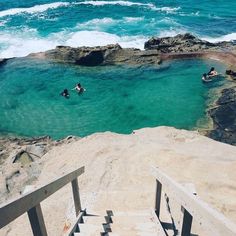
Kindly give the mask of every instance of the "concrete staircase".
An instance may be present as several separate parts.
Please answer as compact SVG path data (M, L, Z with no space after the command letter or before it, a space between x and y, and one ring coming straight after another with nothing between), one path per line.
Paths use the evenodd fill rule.
M88 215L83 216L83 223L79 223L77 228L77 232L74 233L74 236L93 236L97 235L104 236L155 236L153 235L160 236L164 236L166 235L154 211L148 211L124 212L117 212L107 211L107 215L99 214Z

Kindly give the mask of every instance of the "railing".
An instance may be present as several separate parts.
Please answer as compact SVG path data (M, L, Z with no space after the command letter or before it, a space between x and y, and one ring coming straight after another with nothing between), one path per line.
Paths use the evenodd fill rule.
M180 234L177 235L186 236L191 236L192 221L197 222L196 223L205 229L212 233L206 235L223 236L236 236L236 225L232 222L227 219L224 215L209 207L206 203L202 201L196 196L190 193L183 187L179 184L175 182L161 171L157 168L153 168L153 172L156 179L156 189L155 210L159 219L160 217L161 202L162 190L162 186L167 195L171 195L177 202L180 206L179 211L181 208L183 213L182 224L180 227Z
M84 173L84 166L78 169L55 180L46 185L39 188L18 198L11 201L5 204L0 205L0 229L5 226L18 217L27 212L33 233L34 236L47 236L47 233L42 212L40 204L43 200L47 198L51 195L70 182L71 182L72 186L76 217L82 211L79 193L79 189L78 184L77 177Z

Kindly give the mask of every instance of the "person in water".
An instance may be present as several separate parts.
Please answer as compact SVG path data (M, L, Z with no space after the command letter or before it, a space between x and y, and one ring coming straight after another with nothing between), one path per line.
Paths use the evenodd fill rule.
M85 91L85 90L81 85L79 82L75 87L75 88L72 89L75 90L79 93L81 93Z
M210 76L208 76L205 72L202 76L202 81L204 82L208 82L212 81L212 77L211 79Z
M217 75L218 75L218 73L213 66L207 74L209 77L213 77Z
M66 98L69 98L70 95L69 94L68 89L64 89L65 90L61 93L61 97L62 96Z

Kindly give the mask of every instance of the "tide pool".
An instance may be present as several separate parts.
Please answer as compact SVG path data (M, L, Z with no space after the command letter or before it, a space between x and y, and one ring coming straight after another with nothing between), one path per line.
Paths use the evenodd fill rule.
M214 65L219 72L224 73L226 67L217 62L208 60L186 60L166 62L159 66L144 66L140 67L114 66L84 67L53 63L48 61L32 60L22 58L8 61L5 66L0 67L0 91L1 95L0 106L0 135L9 134L25 136L34 136L49 135L55 139L61 138L70 135L84 136L97 132L110 131L127 134L136 129L164 125L178 128L191 129L199 125L199 121L204 123L206 118L205 110L211 89L225 84L226 80L220 79L213 83L205 85L201 81L201 74ZM71 90L79 81L86 90L81 96ZM69 100L59 95L65 88L69 89L70 95Z

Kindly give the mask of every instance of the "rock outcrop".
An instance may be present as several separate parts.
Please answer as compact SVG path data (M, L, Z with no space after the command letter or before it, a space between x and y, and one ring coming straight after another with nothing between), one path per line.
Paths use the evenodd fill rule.
M210 137L216 140L234 145L236 145L236 86L234 86L234 87L226 89L223 90L221 96L216 103L218 106L210 110L209 113L211 117L213 120L214 126L214 130L210 131L208 135Z
M113 44L105 46L89 47L81 47L75 48L67 46L57 46L55 49L40 53L34 53L29 55L28 57L47 59L59 62L77 64L75 65L92 66L104 65L125 64L137 65L150 64L159 64L162 60L171 59L194 58L208 58L212 56L214 57L216 53L229 53L236 52L236 45L232 42L211 43L200 39L190 34L179 35L172 37L156 38L152 38L145 43L145 50L141 50L133 48L123 48L118 44Z
M44 137L32 138L12 138L10 137L0 138L0 202L12 196L15 196L23 192L26 185L29 185L37 179L40 174L42 166L42 160L44 155L55 146L66 144L73 142L78 140L80 138L76 137L70 136L62 140L57 141L53 141L49 136L42 136Z
M4 58L2 59L0 59L0 67L6 64L6 63L8 59Z
M82 47L74 48L67 46L59 46L52 50L47 51L43 53L37 53L31 54L27 57L31 57L43 59L47 59L59 62L77 64L75 65L90 66L106 65L123 64L133 64L137 65L144 64L153 64L160 63L160 56L156 52L148 51L142 51L138 49L132 48L128 48L124 49L120 47L120 45L116 44L112 45L93 47Z
M161 38L157 37L153 37L146 42L144 46L145 50L150 50L154 49L158 51L160 53L171 53L190 52L201 52L210 50L214 50L216 51L224 49L235 49L235 45L231 42L227 42L211 43L207 41L203 40L200 39L188 33L184 34L179 34L173 37L165 37Z

